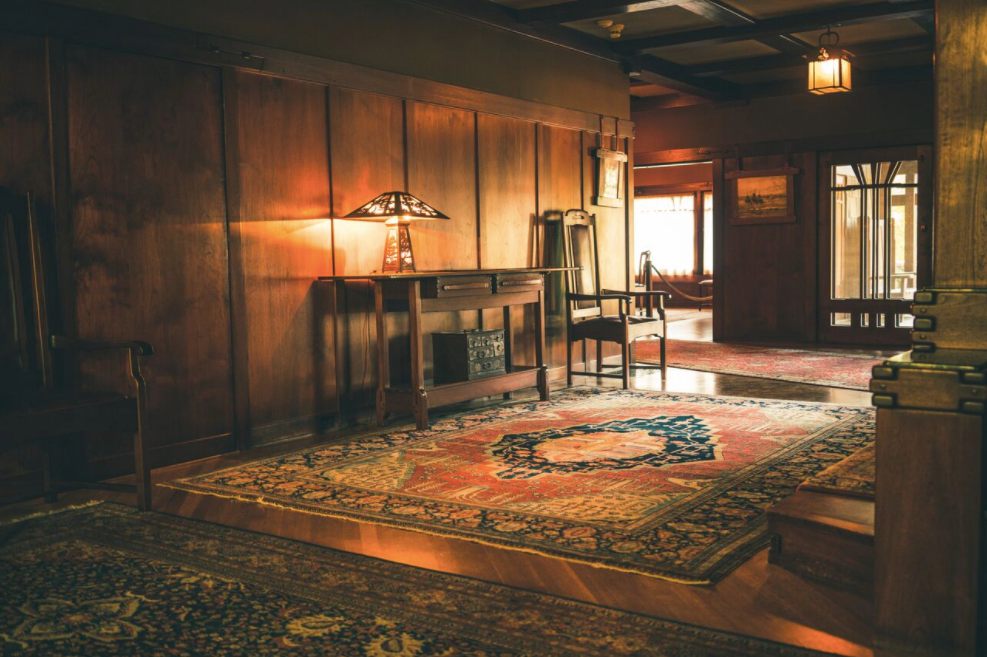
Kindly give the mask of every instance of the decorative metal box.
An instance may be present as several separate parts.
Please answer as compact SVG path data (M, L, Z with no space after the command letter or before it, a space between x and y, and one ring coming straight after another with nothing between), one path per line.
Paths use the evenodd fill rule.
M435 384L439 384L470 380L505 373L505 355L504 332L501 328L490 330L471 330L452 332L432 332L434 375Z

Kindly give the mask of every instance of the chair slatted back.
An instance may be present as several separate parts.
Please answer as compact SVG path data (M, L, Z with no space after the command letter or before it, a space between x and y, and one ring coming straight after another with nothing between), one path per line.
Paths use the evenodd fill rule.
M46 297L47 287L45 278L44 253L35 206L31 197L0 187L0 305L0 402L29 396L41 389L50 389L53 385L51 352L46 339L49 334Z
M566 267L576 267L577 269L566 273L567 292L599 296L599 263L596 234L596 217L582 210L574 209L565 212L562 218L564 263ZM569 310L572 320L602 315L601 299L591 300L569 301Z

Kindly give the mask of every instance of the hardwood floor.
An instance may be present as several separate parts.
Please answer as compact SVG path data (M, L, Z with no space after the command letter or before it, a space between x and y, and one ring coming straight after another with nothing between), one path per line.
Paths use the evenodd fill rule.
M270 506L184 492L155 485L154 508L158 511L285 537L416 566L458 574L651 615L693 623L848 656L872 657L872 606L869 599L803 579L768 562L765 549L714 586L690 586L461 540L347 520L327 518ZM658 373L637 373L634 382L636 388L727 395L829 402L851 405L870 405L870 395L866 392L669 368L668 378L663 382ZM154 470L153 478L156 484L316 444L325 440L306 439ZM132 503L127 494L77 491L62 495L58 507L98 497ZM57 508L37 501L0 508L0 519ZM705 317L674 322L675 333L701 335L710 312ZM359 438L358 433L342 439Z

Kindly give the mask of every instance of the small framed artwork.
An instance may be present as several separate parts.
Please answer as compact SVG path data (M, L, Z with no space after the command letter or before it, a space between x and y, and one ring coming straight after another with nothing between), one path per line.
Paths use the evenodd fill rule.
M594 205L609 207L623 207L624 171L625 165L628 160L626 153L602 148L597 148L594 155L597 159L597 170L596 193L593 199Z
M728 215L731 224L761 224L792 223L796 221L794 190L794 177L799 171L793 167L773 170L747 171L728 172L725 176L728 180Z

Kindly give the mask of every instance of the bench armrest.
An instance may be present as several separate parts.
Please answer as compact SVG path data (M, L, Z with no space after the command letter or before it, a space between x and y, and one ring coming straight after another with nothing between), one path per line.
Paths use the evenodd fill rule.
M81 351L100 351L122 349L130 350L141 356L149 356L155 354L151 344L143 341L97 341L77 339L59 335L51 335L50 340L51 348Z

